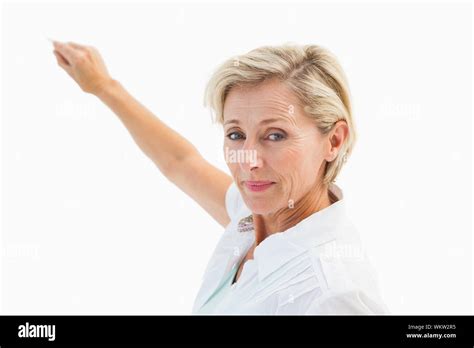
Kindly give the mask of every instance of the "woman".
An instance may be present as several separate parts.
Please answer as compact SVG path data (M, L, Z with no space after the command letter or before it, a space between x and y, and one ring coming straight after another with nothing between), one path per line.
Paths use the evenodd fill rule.
M259 48L225 62L215 71L206 89L206 101L225 131L224 152L232 177L208 163L188 141L167 126L131 96L118 81L111 78L99 53L95 48L74 43L53 42L58 63L79 85L83 91L95 95L116 113L145 154L150 157L166 177L201 205L225 230L206 269L202 285L194 304L193 314L356 314L386 313L387 309L381 300L374 275L355 230L345 213L342 191L333 183L351 152L356 138L346 78L335 57L325 49L314 45L301 46L291 45Z

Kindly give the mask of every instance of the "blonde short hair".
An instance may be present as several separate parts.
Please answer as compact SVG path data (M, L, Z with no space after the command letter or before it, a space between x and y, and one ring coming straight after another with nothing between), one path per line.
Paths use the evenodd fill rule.
M325 48L315 45L305 45L286 44L279 46L265 46L252 50L245 54L228 59L218 67L207 84L205 92L204 105L210 107L214 114L214 120L223 125L223 112L225 100L230 90L235 86L249 86L256 85L270 78L276 78L285 83L298 98L307 116L313 118L318 128L323 134L327 134L338 120L343 120L347 123L349 131L347 137L336 158L326 165L323 182L327 184L334 182L344 163L351 153L356 140L356 133L352 115L349 89L346 77L335 56Z

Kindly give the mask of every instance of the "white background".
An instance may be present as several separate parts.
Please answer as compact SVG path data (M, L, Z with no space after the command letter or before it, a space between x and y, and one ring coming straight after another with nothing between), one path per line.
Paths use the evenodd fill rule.
M1 314L189 314L204 268L223 230L205 211L167 180L137 147L117 117L95 97L84 93L57 65L47 37L97 46L102 54L112 75L161 119L191 141L210 162L228 172L222 153L223 134L217 125L211 124L209 111L202 107L204 87L213 70L225 59L263 45L293 43L323 45L336 54L347 73L352 92L359 142L337 183L343 190L353 219L363 237L379 276L384 298L393 314L472 314L472 98L472 10L470 4L272 4L240 4L4 4L2 14L2 221Z

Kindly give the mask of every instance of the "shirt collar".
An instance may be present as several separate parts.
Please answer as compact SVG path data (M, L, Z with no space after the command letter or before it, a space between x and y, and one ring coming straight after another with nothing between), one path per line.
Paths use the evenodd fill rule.
M345 210L342 190L334 184L331 184L328 189L337 197L338 201L323 209L309 216L290 228L282 232L275 233L265 238L254 250L254 259L257 263L259 280L261 281L276 270L296 257L312 248L337 238L341 225L345 223ZM239 221L238 226L239 233L253 233L253 227L252 214Z

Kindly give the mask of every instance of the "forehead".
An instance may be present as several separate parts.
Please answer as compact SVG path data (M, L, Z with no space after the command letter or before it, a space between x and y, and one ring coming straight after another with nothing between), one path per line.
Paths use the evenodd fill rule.
M275 79L271 79L263 82L255 86L237 86L231 89L226 99L224 107L224 121L232 119L242 119L247 117L255 120L266 117L280 117L295 122L300 116L297 110L299 107L299 100L284 83Z

